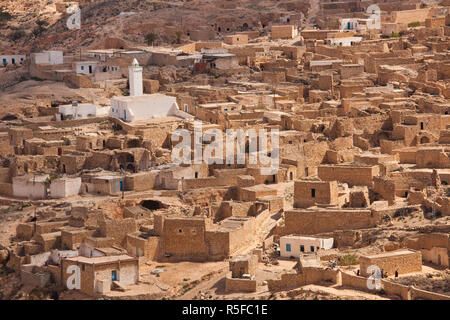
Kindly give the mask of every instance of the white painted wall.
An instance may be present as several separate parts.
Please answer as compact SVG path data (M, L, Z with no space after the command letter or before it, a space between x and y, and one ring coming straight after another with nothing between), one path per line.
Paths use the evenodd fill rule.
M191 118L192 116L180 110L179 109L175 97L157 93L158 94L145 95L133 97L115 97L111 99L111 107L110 116L118 118L128 122L130 122L155 118L171 116L175 116L185 118Z
M25 61L26 57L25 55L0 55L0 66L3 66L6 62L6 65L13 64L13 61L17 66L17 64L21 64Z
M61 51L43 51L45 52L37 53L33 53L32 56L32 61L36 64L47 64L56 65L63 64L63 52Z
M329 40L331 45L338 46L351 46L353 42L354 43L358 43L362 41L362 37L347 37L343 38L331 38L327 40Z
M94 104L79 104L78 107L75 107L71 105L63 105L59 106L59 113L63 115L65 119L70 116L74 119L85 119L95 117L107 116L109 112L110 107L98 107Z
M81 180L80 176L75 178L65 178L53 180L50 186L50 198L63 198L68 197L79 194L81 190Z
M43 175L45 176L31 177L29 176L15 177L12 179L13 181L12 185L13 189L13 196L18 198L35 199L47 199L47 186L43 182L47 179L48 175Z
M288 236L284 236L280 238L280 256L288 258L292 256L297 258L302 254L312 252L311 247L312 245L314 248L314 252L317 252L317 248L324 250L331 249L333 246L333 238L316 238L310 237ZM291 251L287 251L287 244L290 244ZM304 252L301 252L300 246L303 245L304 247Z
M130 96L142 96L143 94L143 85L142 74L143 68L137 65L134 65L129 67L129 78Z
M85 62L81 61L83 62L75 62L74 64L75 68L75 72L78 74L83 74L85 75L94 74L94 72L97 66L97 62L89 61Z

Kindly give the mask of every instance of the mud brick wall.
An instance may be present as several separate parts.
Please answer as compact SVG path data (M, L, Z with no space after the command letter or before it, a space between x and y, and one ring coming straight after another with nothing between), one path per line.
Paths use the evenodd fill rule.
M336 181L324 182L326 181L296 181L294 187L294 207L299 208L306 208L312 206L316 204L330 204L335 205L338 201L338 189ZM313 195L313 191L314 193L314 198Z
M197 261L198 260L206 260L208 256L208 248L205 239L206 224L204 219L193 219L171 218L164 218L164 250L165 254L169 254L176 259Z
M318 167L318 175L321 180L326 181L335 181L347 183L351 186L354 185L363 185L371 187L373 184L373 177L377 176L379 170L378 166L359 167L349 166L333 166L323 165Z
M402 274L414 272L420 272L422 269L422 255L420 251L415 252L407 253L406 254L390 255L379 257L365 257L363 256L359 258L360 264L361 276L370 276L367 273L367 268L372 265L377 266L380 270L384 270L390 276L394 275L396 270L398 270L399 274Z
M121 220L117 220L99 221L99 227L100 235L103 237L109 237L113 238L115 242L119 244L123 244L125 240L128 233L136 232L136 221L132 218L128 218Z
M318 210L320 211L293 209L295 210L285 211L285 226L282 230L282 235L291 234L300 234L307 235L340 230L359 229L374 227L377 223L378 217L369 210L359 209L361 210Z

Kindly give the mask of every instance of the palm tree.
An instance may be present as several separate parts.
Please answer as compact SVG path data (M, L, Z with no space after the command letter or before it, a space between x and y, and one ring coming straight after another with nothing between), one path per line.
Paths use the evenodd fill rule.
M145 36L145 37L147 41L148 46L149 45L151 44L153 47L153 44L157 37L157 35L153 33L150 33Z

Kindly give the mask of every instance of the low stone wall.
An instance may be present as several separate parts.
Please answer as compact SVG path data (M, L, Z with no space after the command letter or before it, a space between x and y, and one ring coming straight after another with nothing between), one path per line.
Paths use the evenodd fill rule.
M21 273L21 280L24 285L29 285L35 287L44 287L49 283L50 283L51 278L51 274L49 273L34 273L27 271L22 270Z
M300 287L306 285L305 276L306 275L302 274L293 273L291 274L283 274L281 275L281 279L273 279L267 280L268 286L269 291L281 291L288 290Z
M411 300L410 287L392 282L387 280L382 279L381 282L382 287L384 291L387 295L396 295L400 297L404 300Z
M435 300L450 300L450 296L432 292L421 290L412 286L410 287L411 293L411 299L414 300L418 299Z
M338 284L341 282L341 272L338 270L327 270L319 268L303 268L302 273L292 273L282 274L280 279L276 279L268 280L268 285L269 291L282 291L296 288L310 284L314 284L319 283L323 281L330 281L331 283Z
M276 279L268 280L268 287L269 291L283 291L293 289L310 284L316 284L322 281L330 281L333 283L363 291L377 293L377 289L369 289L367 285L367 278L362 277L343 272L339 270L328 270L317 268L304 268L302 273L298 274L296 273L282 274L280 279ZM441 294L418 289L412 286L406 286L383 279L381 279L381 286L380 291L383 290L386 295L394 295L398 296L403 300L413 300L417 299L434 300L450 300L450 296Z
M349 274L344 272L342 272L342 286L346 286L359 289L365 291L372 291L368 288L367 283L367 278Z
M225 281L225 291L228 292L256 292L257 286L257 282L254 278L253 280L248 279L232 278L231 276L231 272L226 276Z

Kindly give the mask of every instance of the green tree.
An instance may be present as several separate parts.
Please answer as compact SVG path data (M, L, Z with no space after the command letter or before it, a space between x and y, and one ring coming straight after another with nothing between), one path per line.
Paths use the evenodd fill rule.
M150 33L145 36L145 40L146 39L148 45L153 45L153 44L157 37L157 35L153 33Z

